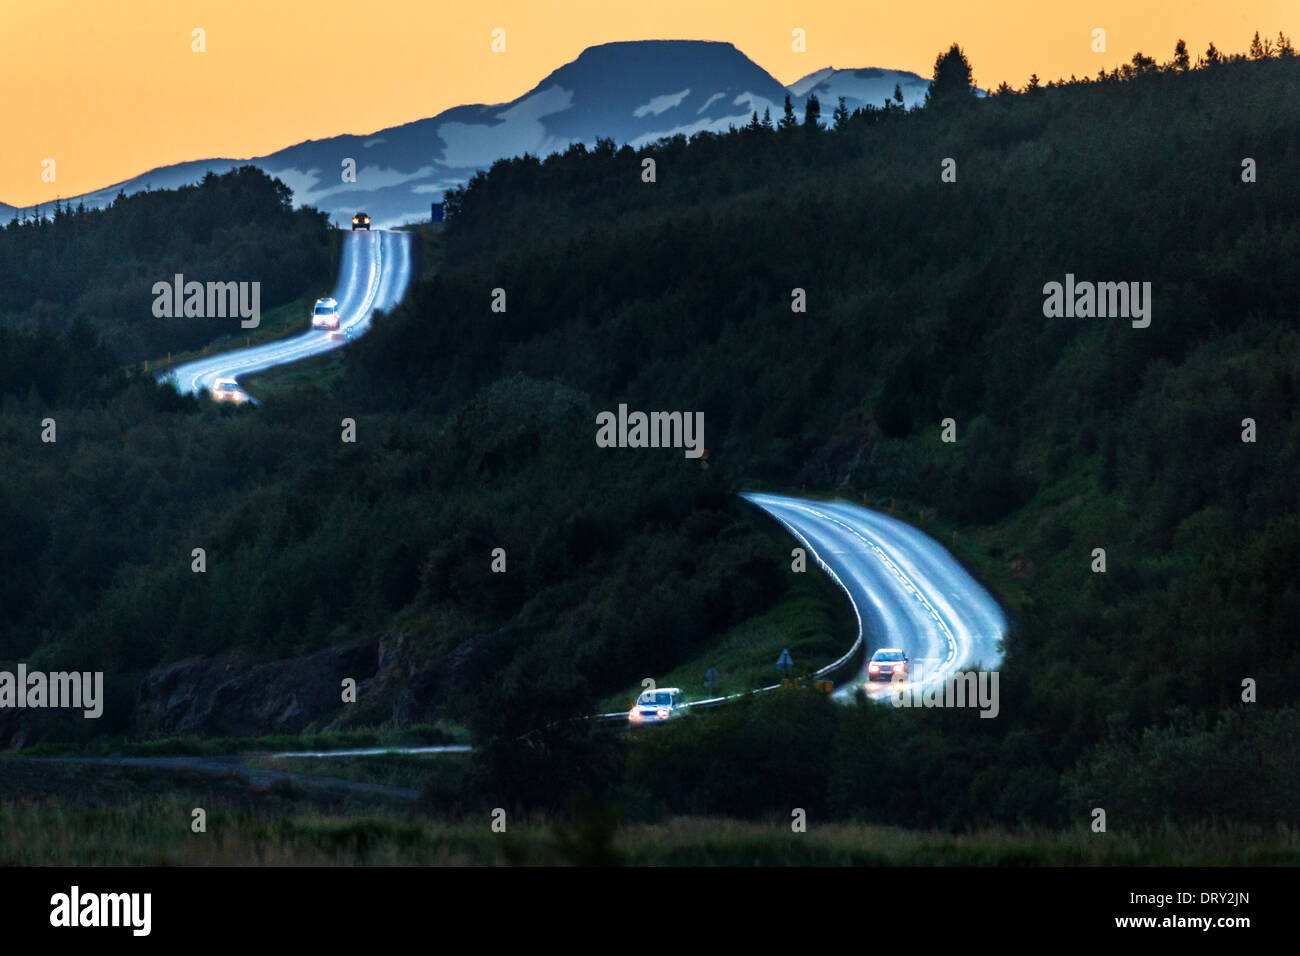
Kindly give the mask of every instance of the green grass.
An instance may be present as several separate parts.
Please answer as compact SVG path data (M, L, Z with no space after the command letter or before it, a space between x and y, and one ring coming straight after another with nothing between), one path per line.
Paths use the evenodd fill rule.
M706 644L696 655L664 675L651 675L658 686L683 688L689 701L754 689L780 682L782 674L775 666L782 650L789 649L797 674L809 673L841 657L854 641L856 624L845 596L813 562L805 574L793 574L787 598L767 612L746 621ZM599 702L600 712L626 710L643 688L639 683ZM710 667L718 669L722 684L714 693L704 686L705 674Z
M321 776L416 790L431 788L439 793L450 793L459 788L470 759L469 754L438 754L418 755L392 754L383 756L351 757L277 758L269 756L254 756L245 761L248 765L289 772L306 776Z
M83 756L87 757L104 756L142 757L153 756L213 756L233 754L315 750L319 751L383 747L465 744L469 742L468 731L463 726L441 723L437 725L416 725L398 729L390 728L303 735L277 734L251 738L222 738L172 737L147 740L132 740L125 738L102 738L81 746L69 744L46 744L6 753L0 751L0 761L6 757Z
M770 685L782 679L774 664L783 649L789 649L799 675L809 673L839 658L851 645L856 625L844 594L811 559L807 574L795 576L788 598L766 613L740 625L706 645L698 654L663 676L651 675L659 686L681 686L692 700L712 696L704 686L704 675L710 666L717 668L723 680L719 693L729 694ZM1023 583L1011 572L1009 550L1022 532L1011 523L969 532L936 519L934 510L903 499L804 488L796 491L766 490L826 501L849 501L885 513L914 526L942 544L997 598L1012 617L1025 599ZM642 688L639 684L600 701L599 711L610 712L628 707ZM1062 487L1054 486L1057 497L1064 500L1080 492L1079 486L1091 481L1086 477L1073 477ZM774 529L782 542L795 540Z
M391 809L361 815L297 808L273 793L260 803L237 805L208 793L206 833L190 832L194 794L127 800L119 805L87 807L56 800L0 802L0 865L550 865L617 864L640 866L691 865L991 866L1286 865L1300 864L1300 832L1282 826L1273 831L1234 827L1208 827L1177 831L1161 828L1148 833L1027 830L988 830L959 835L858 824L811 825L806 833L792 833L788 822L748 823L722 818L680 818L660 823L619 826L613 819L590 815L576 823L542 817L507 817L505 834L492 832L490 810L450 819L432 819L416 811Z
M276 396L289 392L314 389L329 392L342 383L346 376L346 366L343 353L347 346L324 354L243 377L241 381L250 393L260 400L272 399Z
M346 379L345 347L324 354L243 377L240 381L260 400L302 389L332 391ZM442 256L442 224L425 224L403 227L414 234L414 241L419 244L420 279L427 279L436 272ZM269 335L263 339L253 336L254 345L306 329L306 319L315 300L308 298L294 304L296 318L287 318L287 330L277 335ZM266 328L284 321L273 312L263 318L262 327ZM238 342L233 347L245 347Z
M157 356L145 362L143 366L145 370L154 372L195 360L279 340L308 331L311 312L317 295L306 295L287 304L262 312L258 328L223 336L202 349L171 353L169 363L166 356Z

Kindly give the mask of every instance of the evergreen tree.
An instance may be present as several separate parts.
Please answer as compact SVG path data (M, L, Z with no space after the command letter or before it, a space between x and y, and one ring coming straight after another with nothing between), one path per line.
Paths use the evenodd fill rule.
M793 129L797 124L797 122L789 93L785 95L784 108L784 114L778 125L779 129L784 130Z
M1181 71L1187 71L1190 66L1190 59L1186 43L1181 38L1176 42L1174 64L1175 68Z
M762 123L763 127L769 130L773 129L773 125L770 113L770 108L765 107Z
M846 105L846 97L840 96L838 100L838 104L836 108L833 112L833 128L837 131L843 130L847 125L849 118L849 112Z
M805 105L804 127L812 132L822 128L820 121L820 104L818 99L815 94L810 94Z
M1131 60L1132 71L1134 75L1139 75L1156 71L1156 62L1154 57L1149 57L1144 55L1139 51L1134 54Z
M949 105L959 105L970 102L973 98L974 92L971 66L965 55L957 43L953 43L949 50L938 55L935 61L932 82L926 96L925 103L927 107L937 104L941 107Z

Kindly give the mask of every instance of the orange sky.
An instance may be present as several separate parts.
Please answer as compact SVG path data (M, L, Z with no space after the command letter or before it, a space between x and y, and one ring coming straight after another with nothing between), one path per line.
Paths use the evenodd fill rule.
M785 84L822 67L895 67L930 75L936 53L955 40L967 51L980 86L1022 85L1032 71L1047 79L1114 67L1138 50L1166 61L1178 36L1198 53L1211 41L1231 52L1244 51L1255 29L1274 37L1279 28L1300 42L1299 0L925 0L909 3L892 0L528 0L0 0L0 200L22 206L97 189L156 167L188 159L256 156L311 138L366 132L432 115L455 104L510 101L589 45L616 40L666 38L728 40ZM507 52L490 52L492 28L506 28ZM1092 28L1107 30L1107 53L1091 52ZM807 53L791 52L791 30L806 30ZM191 52L191 30L205 29L207 53ZM55 159L55 183L42 182L42 160Z

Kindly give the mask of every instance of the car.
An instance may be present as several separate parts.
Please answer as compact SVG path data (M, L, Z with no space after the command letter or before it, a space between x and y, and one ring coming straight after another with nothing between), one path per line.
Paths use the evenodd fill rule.
M213 384L211 392L212 397L215 401L224 402L242 403L248 400L248 395L238 384L235 379L217 379Z
M357 212L352 219L352 230L362 229L370 231L370 218L368 214L364 212Z
M909 670L910 661L904 651L898 648L880 648L874 652L868 664L868 682L877 681L893 681L895 673L901 675L901 679L905 679Z
M311 328L318 328L337 329L339 325L338 304L333 297L317 298L311 317Z
M638 724L661 723L684 715L688 706L681 688L657 688L644 691L638 698L628 713L628 722Z

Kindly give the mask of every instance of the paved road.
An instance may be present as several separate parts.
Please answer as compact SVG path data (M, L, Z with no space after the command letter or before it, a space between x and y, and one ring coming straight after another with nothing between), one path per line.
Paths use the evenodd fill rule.
M821 558L846 590L861 621L862 634L869 651L881 647L898 647L924 664L923 684L941 681L956 671L995 670L1002 660L1001 641L1007 630L1007 620L996 601L942 545L917 529L890 516L846 502L827 502L750 492L742 496L780 521L805 546L812 549L809 558ZM835 693L843 700L866 681L865 670L855 681L842 685ZM886 696L886 685L870 695Z
M186 363L159 374L162 380L171 379L181 393L209 390L217 378L234 378L322 354L346 344L346 333L350 328L354 336L367 332L374 309L389 310L403 298L411 278L411 233L376 230L343 232L343 247L339 275L332 295L339 303L340 335L332 335L330 330L310 329L307 313L302 318L304 332L297 336Z

